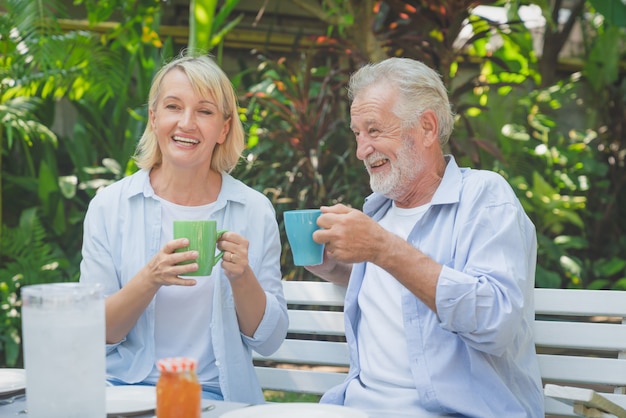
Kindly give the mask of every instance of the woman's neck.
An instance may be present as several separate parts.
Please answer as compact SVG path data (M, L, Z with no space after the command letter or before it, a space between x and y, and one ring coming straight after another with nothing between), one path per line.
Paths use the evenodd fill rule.
M161 166L157 166L152 169L150 173L150 181L155 194L168 201L179 205L188 206L198 206L214 202L217 198L221 189L222 182L222 178L221 174L212 170L200 172L196 170L188 170L178 171L166 170Z

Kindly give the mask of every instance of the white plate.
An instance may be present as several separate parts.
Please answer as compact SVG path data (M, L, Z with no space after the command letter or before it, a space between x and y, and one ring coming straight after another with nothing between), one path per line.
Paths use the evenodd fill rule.
M0 395L6 394L20 390L26 389L26 373L24 369L15 369L7 368L5 369L0 369Z
M225 418L295 418L367 418L368 416L363 412L354 409L336 405L327 404L309 403L295 402L293 403L279 403L256 405L239 409L225 413L220 417Z
M146 413L155 411L156 405L156 388L153 386L125 385L121 386L110 386L106 387L106 413L112 415Z

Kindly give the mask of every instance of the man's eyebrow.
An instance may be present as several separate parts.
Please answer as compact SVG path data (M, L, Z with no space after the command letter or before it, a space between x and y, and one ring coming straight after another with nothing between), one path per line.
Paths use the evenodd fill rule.
M364 125L367 126L378 125L379 123L379 121L374 118L369 118L364 121ZM354 130L355 128L354 124L351 122L349 126L350 126L350 129Z

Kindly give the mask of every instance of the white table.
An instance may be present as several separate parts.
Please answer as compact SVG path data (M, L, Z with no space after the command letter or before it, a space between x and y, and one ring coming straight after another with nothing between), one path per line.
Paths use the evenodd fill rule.
M243 403L219 401L203 401L205 402L209 402L215 405L215 408L202 413L202 418L219 418L223 413L248 406L248 404ZM25 399L22 398L10 404L0 406L0 418L9 418L22 417L27 418L28 416L27 412L23 412L27 407ZM135 418L154 418L154 413L139 415L131 415ZM110 415L106 418L114 418L123 417L123 415L117 416Z

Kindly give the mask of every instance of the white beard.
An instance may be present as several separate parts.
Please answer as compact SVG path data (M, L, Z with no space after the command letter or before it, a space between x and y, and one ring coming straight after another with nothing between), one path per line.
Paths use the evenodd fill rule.
M392 171L383 173L372 173L369 168L369 164L365 164L370 176L370 186L373 191L394 200L405 194L410 188L412 183L416 179L423 167L423 161L422 156L416 153L412 138L403 138L403 144L397 153L397 158L395 162L388 160ZM366 161L373 161L388 157L381 153L376 153L369 156Z

